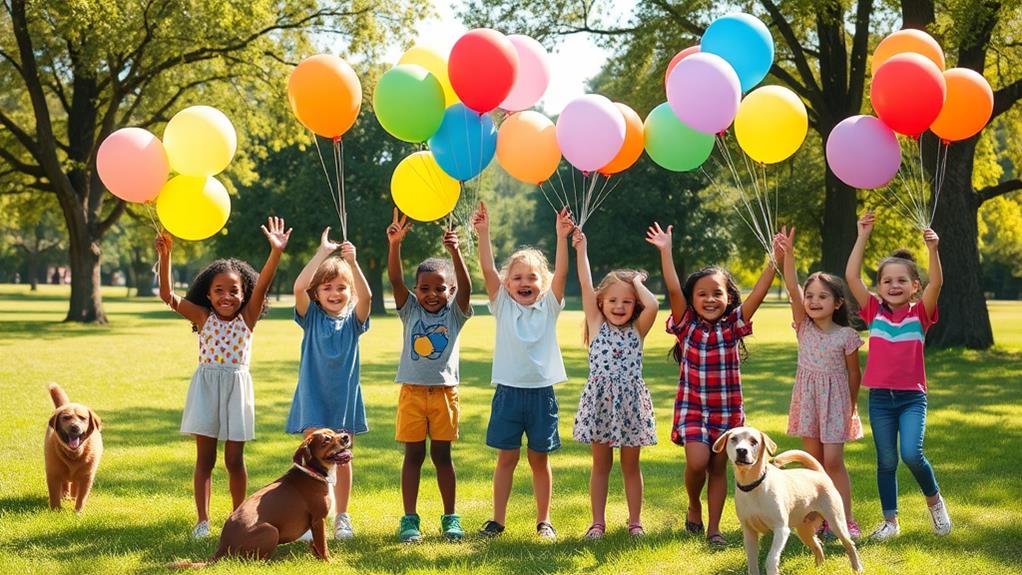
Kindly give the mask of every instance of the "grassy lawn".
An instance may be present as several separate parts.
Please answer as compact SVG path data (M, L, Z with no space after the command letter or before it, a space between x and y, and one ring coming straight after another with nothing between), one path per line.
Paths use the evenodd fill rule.
M196 543L189 538L194 519L191 484L195 444L177 431L188 381L196 365L197 345L188 325L155 300L124 299L122 288L104 293L110 326L63 325L67 291L48 285L32 296L24 286L0 286L0 393L4 404L0 445L0 573L162 573L168 560L208 558L216 546L216 538ZM281 546L270 564L227 561L209 569L215 573L556 573L746 573L740 529L730 496L722 527L732 544L726 551L710 552L702 539L684 534L683 451L668 440L678 367L666 356L672 340L658 328L647 340L645 374L657 412L659 444L642 453L646 488L644 519L649 537L633 542L625 531L626 512L619 472L612 473L607 539L596 543L580 539L589 522L588 448L571 441L571 427L588 366L580 335L581 311L565 311L558 327L570 381L557 387L564 447L551 458L554 469L553 521L560 534L559 542L544 545L534 538L534 506L525 458L517 473L505 537L489 542L470 535L462 545L439 542L440 500L428 461L425 467L419 506L427 542L412 546L399 545L394 535L402 511L399 487L402 448L392 440L398 387L393 384L401 331L397 316L372 318L372 328L362 342L362 378L371 432L360 437L354 461L355 483L351 511L358 539L346 544L330 541L334 562L329 567L315 560L304 543ZM929 354L927 364L931 381L927 449L956 525L949 538L933 536L922 495L904 465L900 468L902 537L882 545L864 543L859 548L868 573L968 574L1022 572L1022 423L1022 303L992 302L990 306L998 347L986 352L954 351ZM285 472L298 440L282 432L295 384L301 334L285 301L257 329L252 365L257 407L257 439L246 446L250 493ZM83 514L48 512L41 447L45 425L52 408L45 383L60 382L72 399L92 406L103 417L106 451L90 501ZM462 435L453 452L459 475L458 509L470 534L490 515L494 452L483 443L492 389L488 382L494 329L491 316L481 315L467 324L462 339ZM799 447L799 440L784 435L797 349L786 304L770 300L757 315L744 378L749 423L770 433L782 449ZM845 450L853 482L855 514L866 531L880 518L872 442L868 436ZM840 546L828 543L826 565L815 568L809 551L792 536L781 564L786 573L847 573L849 565ZM212 522L216 536L231 507L222 464L214 473ZM859 406L865 419L865 396Z

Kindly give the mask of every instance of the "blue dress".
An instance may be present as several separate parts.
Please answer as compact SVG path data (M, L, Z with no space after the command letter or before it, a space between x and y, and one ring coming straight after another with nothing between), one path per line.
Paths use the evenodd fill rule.
M360 324L351 306L341 317L334 317L325 313L317 302L310 302L305 317L299 316L296 310L294 319L304 332L301 348L299 378L286 427L287 433L301 433L308 428L325 428L357 434L368 432L360 382L359 337L369 329L369 319Z

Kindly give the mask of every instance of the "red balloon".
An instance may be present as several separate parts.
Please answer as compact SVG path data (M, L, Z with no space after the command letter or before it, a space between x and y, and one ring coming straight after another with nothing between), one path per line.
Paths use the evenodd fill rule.
M671 73L677 64L685 58L692 54L700 52L700 45L695 45L682 50L674 56L667 67L665 74L665 86Z
M944 104L947 90L945 78L937 65L924 56L914 53L902 53L890 58L875 71L871 86L870 98L877 116L889 127L896 132L913 137L917 137L930 126L939 115Z
M479 113L485 113L494 109L508 96L515 82L519 63L517 52L510 40L500 32L490 29L481 28L467 32L454 45L449 55L448 66L449 79L456 94L467 107Z

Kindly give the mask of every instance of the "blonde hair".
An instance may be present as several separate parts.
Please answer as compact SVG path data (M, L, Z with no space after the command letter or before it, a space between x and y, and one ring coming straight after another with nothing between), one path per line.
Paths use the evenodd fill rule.
M630 287L635 293L635 305L632 316L627 323L630 325L638 318L645 307L639 298L639 293L634 289L634 278L647 275L644 271L632 269L617 269L610 272L601 280L594 290L598 307L602 313L603 300L606 292L609 287L617 283L622 283ZM591 342L591 335L589 331L588 321L584 321L583 334L583 338L584 344L588 347Z
M499 273L502 283L506 283L511 268L517 263L523 263L536 272L540 277L540 290L542 294L549 289L552 282L553 274L549 268L549 263L546 257L540 250L530 247L524 247L519 249L512 254L505 260Z
M339 256L331 256L326 259L320 264L307 287L306 292L312 301L318 301L316 298L318 287L324 283L331 281L338 277L343 277L350 286L354 283L354 275L350 265ZM352 301L356 297L353 292Z

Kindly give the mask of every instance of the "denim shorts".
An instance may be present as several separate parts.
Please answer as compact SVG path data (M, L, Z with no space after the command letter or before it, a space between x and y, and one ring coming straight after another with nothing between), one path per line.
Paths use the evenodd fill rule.
M553 386L538 388L518 388L498 384L491 405L491 414L487 430L486 445L498 449L520 449L522 441L522 433L526 435L528 448L534 451L544 453L551 452L561 447L558 428L558 405Z

